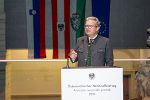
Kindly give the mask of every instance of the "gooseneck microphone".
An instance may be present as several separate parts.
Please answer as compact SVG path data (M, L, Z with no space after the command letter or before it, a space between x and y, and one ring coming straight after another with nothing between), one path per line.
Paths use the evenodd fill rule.
M66 68L69 69L70 68L69 65L69 57L67 57L67 61Z

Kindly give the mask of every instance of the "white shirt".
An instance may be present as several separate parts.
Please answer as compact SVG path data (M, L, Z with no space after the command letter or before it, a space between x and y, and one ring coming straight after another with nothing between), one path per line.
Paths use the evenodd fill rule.
M93 39L94 42L94 40L97 36L97 35L93 38L88 37L89 41L90 44L90 39Z

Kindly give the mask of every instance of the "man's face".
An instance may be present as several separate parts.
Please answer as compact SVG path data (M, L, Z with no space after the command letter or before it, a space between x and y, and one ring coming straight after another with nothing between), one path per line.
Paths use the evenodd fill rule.
M87 20L85 24L85 32L89 37L94 36L96 36L99 29L99 27L96 27L96 21L92 20Z

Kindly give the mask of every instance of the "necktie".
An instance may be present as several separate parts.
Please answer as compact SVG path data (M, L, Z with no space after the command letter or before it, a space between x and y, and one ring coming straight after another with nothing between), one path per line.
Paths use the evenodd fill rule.
M92 43L94 39L90 39L90 43Z

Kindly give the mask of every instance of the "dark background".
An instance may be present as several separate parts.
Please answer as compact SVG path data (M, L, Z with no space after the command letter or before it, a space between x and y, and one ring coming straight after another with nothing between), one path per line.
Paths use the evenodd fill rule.
M110 30L110 37L113 47L113 48L128 49L132 49L147 48L146 43L147 38L147 34L146 30L150 27L150 0L111 0L110 15L110 26L109 24ZM9 49L22 49L27 48L27 38L26 19L26 1L24 0L4 0L6 16L6 48Z

